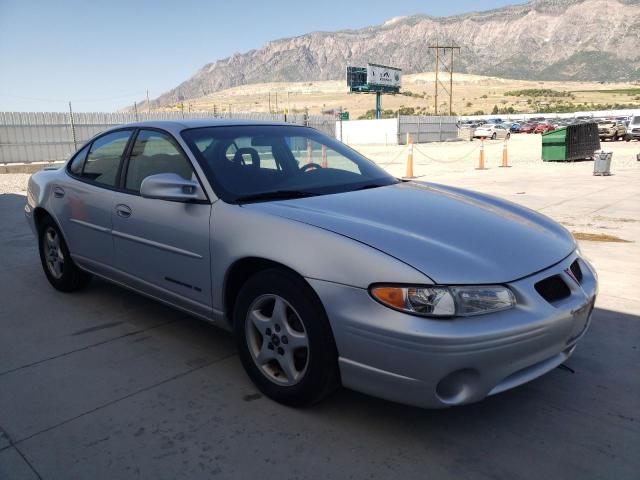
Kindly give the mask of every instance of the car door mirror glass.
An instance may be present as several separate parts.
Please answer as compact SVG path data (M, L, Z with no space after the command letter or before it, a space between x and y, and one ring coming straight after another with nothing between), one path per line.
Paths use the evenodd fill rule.
M207 200L198 182L193 180L187 180L174 173L162 173L149 176L142 181L140 189L140 193L142 197L166 200L187 202L192 201Z

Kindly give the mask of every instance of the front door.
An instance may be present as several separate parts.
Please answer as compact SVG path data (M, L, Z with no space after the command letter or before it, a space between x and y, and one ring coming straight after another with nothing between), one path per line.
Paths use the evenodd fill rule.
M211 294L209 241L209 228L211 205L208 201L190 203L144 198L139 194L142 181L148 176L163 173L175 173L186 179L197 179L189 160L175 141L168 133L157 130L140 129L138 133L125 168L124 190L115 193L113 208L113 236L117 266L126 282L138 289L201 315L210 316Z

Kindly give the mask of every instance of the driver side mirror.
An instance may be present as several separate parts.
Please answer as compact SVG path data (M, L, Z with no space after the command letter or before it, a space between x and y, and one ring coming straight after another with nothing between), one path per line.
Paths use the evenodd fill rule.
M186 202L200 200L207 200L202 189L197 181L187 180L174 173L163 173L149 176L142 181L140 189L140 194L142 197L174 201Z

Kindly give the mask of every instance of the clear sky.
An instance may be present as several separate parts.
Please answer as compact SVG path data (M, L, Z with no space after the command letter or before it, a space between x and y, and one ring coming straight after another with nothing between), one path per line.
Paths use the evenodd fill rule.
M488 0L478 1L370 0L365 1L325 0L212 0L206 1L126 0L0 0L0 111L64 111L70 99L76 111L112 111L144 98L147 88L152 98L177 85L205 64L238 52L259 48L268 41L319 30L329 31L380 24L392 17L420 13L443 16L494 8L523 1Z

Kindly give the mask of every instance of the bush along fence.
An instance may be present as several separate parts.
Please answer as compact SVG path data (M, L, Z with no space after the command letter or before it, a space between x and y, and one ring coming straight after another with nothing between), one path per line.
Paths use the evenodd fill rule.
M274 121L311 126L333 136L335 135L335 118L329 115L246 113L194 112L162 112L140 113L128 112L106 113L78 113L70 112L0 112L0 164L47 162L63 161L95 135L107 129L118 125L140 121L155 120L181 121L187 119L200 119L229 118L245 120Z

